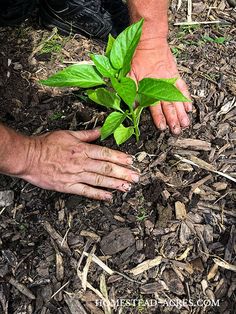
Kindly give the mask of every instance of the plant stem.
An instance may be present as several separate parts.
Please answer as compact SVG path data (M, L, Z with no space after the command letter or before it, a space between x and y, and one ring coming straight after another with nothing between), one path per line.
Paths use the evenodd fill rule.
M139 133L139 129L137 124L135 124L134 128L135 126L135 131L136 141L139 142L139 137L140 137Z
M136 141L137 142L139 142L139 137L140 137L138 125L137 120L137 118L134 110L132 110L132 118L135 131Z

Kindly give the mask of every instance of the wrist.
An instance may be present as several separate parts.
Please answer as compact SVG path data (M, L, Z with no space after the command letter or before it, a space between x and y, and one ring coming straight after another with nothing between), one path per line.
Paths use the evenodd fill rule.
M133 23L139 21L142 17L144 20L144 22L142 34L141 41L151 40L161 38L167 38L168 34L168 1L164 0L152 0L148 1L148 3L142 0L129 0L128 2L131 21Z
M22 177L27 170L27 169L30 164L32 157L34 153L34 142L33 138L28 137L18 133L8 128L1 126L0 132L2 136L0 154L0 173L6 174L11 176Z
M147 51L154 50L156 51L164 48L165 47L169 46L167 39L167 36L165 36L161 37L143 38L139 43L136 51Z

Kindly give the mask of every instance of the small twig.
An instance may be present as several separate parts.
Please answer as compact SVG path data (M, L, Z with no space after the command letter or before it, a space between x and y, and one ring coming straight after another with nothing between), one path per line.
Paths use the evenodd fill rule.
M66 287L64 286L67 286L68 285L70 281L67 282L61 287L51 296L50 300L51 300L61 291Z
M214 20L216 21L200 21L184 22L178 22L174 23L174 26L185 26L200 25L216 24L230 24L232 23L225 22L218 20Z
M177 12L181 7L182 3L182 0L178 0L177 8Z
M0 212L0 215L2 215L2 214L6 208L7 207L3 207Z
M224 177L236 183L236 179L231 176L220 171L214 170L213 167L205 162L204 163L204 167L203 165L203 161L201 161L202 163L202 165L200 165L188 159L182 157L176 154L175 153L175 157L176 157L182 161L186 163L190 164L199 168L204 169L206 170L214 173ZM196 160L197 160L196 156L195 159ZM205 166L206 165L208 165L208 167Z
M188 8L187 12L188 10L187 17L187 22L190 23L192 22L192 0L188 0Z

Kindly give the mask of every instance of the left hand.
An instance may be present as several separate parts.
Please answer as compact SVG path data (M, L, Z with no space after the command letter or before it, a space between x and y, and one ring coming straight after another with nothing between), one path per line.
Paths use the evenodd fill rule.
M178 71L174 56L173 56L167 41L165 38L155 39L155 42L148 42L148 45L143 43L137 49L132 62L132 67L130 75L137 82L146 77L159 78L177 78L176 87L190 100L190 95L186 83L181 78ZM176 103L161 102L161 104L150 107L150 110L155 124L158 129L165 130L168 125L172 133L177 135L181 133L181 128L186 128L190 125L190 121L187 112L192 111L192 104L190 103L174 102Z

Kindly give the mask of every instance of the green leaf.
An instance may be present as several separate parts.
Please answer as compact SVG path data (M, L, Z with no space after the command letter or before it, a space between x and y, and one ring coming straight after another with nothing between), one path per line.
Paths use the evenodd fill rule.
M139 104L139 106L143 107L143 108L156 105L156 104L160 101L154 98L149 97L142 94L138 94L137 100Z
M168 79L164 78L159 78L161 79L157 79L159 80L173 85L177 82L178 78L166 78Z
M114 133L114 137L117 144L118 145L120 145L127 141L134 133L134 128L132 127L125 127L121 124L115 131Z
M137 89L135 81L130 78L126 77L125 78L121 78L120 82L116 79L115 78L111 78L111 82L113 87L118 94L129 107L133 106L136 96L136 89Z
M74 65L70 66L59 72L53 75L46 80L41 80L41 83L48 86L59 87L75 87L88 88L96 86L105 84L101 77L94 66L92 65L88 65L83 64L79 65Z
M110 52L115 41L115 38L110 34L109 33L108 41L105 53L105 54L108 58L110 54Z
M139 83L139 87L138 91L139 95L143 95L157 100L168 101L187 102L191 101L184 96L174 85L164 81L163 80L163 79L143 78Z
M112 134L120 125L125 120L126 116L125 112L124 114L117 112L112 112L106 119L104 124L101 129L101 139L103 140Z
M219 37L215 39L215 43L222 44L224 44L227 39L224 37Z
M123 68L122 73L124 77L128 72L129 72L131 67L130 64L134 53L136 49L140 39L142 32L142 26L144 22L144 20L143 19L138 22L132 25L127 28L120 34L119 34L114 43L110 52L110 60L114 68L118 69L119 70Z
M114 77L117 71L112 67L110 62L108 58L106 56L100 55L91 55L91 58L95 65L98 71L105 77L109 78Z
M95 90L88 90L86 91L89 98L90 99L96 103L100 105L120 111L120 99L116 94L111 92L104 88L99 88Z

